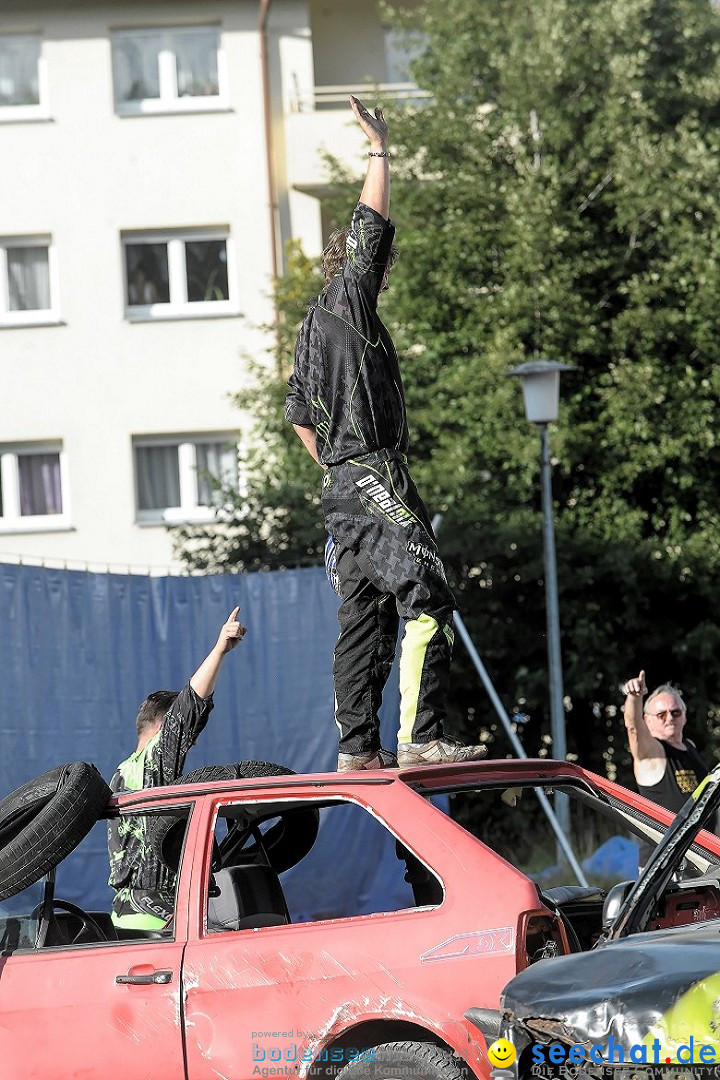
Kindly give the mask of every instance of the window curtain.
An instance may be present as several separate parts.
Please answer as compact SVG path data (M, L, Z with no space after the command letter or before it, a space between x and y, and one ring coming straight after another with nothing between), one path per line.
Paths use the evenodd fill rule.
M18 456L18 463L21 512L22 516L62 514L62 498L59 454L29 454Z
M177 446L136 447L136 457L138 504L138 510L162 510L180 505L180 488L178 454Z
M160 98L159 57L162 45L161 35L149 33L140 35L117 36L113 42L113 70L115 97L116 103L156 99Z
M226 443L203 443L196 446L198 505L205 506L222 505L223 501L222 492L213 488L212 479L221 481L237 490L238 480L237 447Z
M169 280L168 251L166 243L129 243L125 244L128 305L133 306L160 303L168 303L170 299Z
M423 53L426 43L424 36L420 33L410 33L405 30L398 30L394 28L386 27L384 31L385 52L387 76L387 83L405 83L414 82L411 71L412 63Z
M188 241L185 244L187 283L187 296L189 302L223 301L229 299L227 260L227 246L225 240Z
M10 311L46 310L50 309L50 286L48 256L48 249L43 246L7 248L7 258L9 305Z
M218 33L214 28L203 31L194 31L190 33L179 33L173 36L172 46L175 54L176 62L178 97L186 97L218 96L219 92L217 57L218 47Z
M27 38L17 38L13 40L12 36L7 36L0 43L0 106L18 106L39 104L38 66L40 53L40 40Z

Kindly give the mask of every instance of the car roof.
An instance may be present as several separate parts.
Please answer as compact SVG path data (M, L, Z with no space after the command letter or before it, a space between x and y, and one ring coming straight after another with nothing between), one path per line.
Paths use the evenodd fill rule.
M560 780L581 781L596 789L610 783L573 763L544 759L515 759L509 758L469 762L350 772L305 773L176 784L115 794L107 809L118 808L136 801L148 802L225 792L229 789L270 789L290 793L310 786L320 795L323 790L347 790L400 783L424 793L442 792L450 788L489 784L545 782L556 783Z

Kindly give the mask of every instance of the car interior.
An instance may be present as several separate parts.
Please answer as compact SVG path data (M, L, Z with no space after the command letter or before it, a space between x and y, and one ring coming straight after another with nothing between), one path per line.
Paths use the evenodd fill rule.
M543 832L545 844L537 844L537 829L527 829L527 805L539 790L551 799L559 792L569 797L576 845L575 855L581 859L616 836L634 844L641 859L650 852L665 833L664 827L634 807L579 781L551 787L533 782L512 786L497 784L469 790L458 784L450 791L453 816L482 841L535 881L539 901L554 917L532 916L520 929L518 943L518 965L520 969L547 957L592 949L608 926L639 875L637 863L632 867L588 862L585 885L573 880L570 867L559 859L549 828ZM646 926L651 930L686 924L720 916L720 862L702 845L702 832L690 847L679 870L672 875ZM512 822L515 814L521 821Z
M356 816L373 829L374 840L362 843L366 860L383 864L395 881L386 904L352 898L358 908L349 914L365 914L373 910L392 910L441 904L443 885L424 863L366 810L346 801L331 800L308 807L307 802L285 802L281 805L236 803L223 807L217 821L212 849L207 905L207 933L213 933L276 926L342 914L347 905L338 899L338 907L309 917L302 904L308 875L320 881L326 857L313 851L322 818L337 829L337 844L346 843L343 837L357 833ZM86 910L63 898L54 870L33 888L40 891L28 916L3 919L0 911L0 951L12 952L22 948L47 948L86 945L93 943L167 939L173 936L172 921L157 931L115 926L108 910ZM147 839L163 866L174 875L179 869L188 822L188 809L147 816ZM296 881L291 871L301 862L305 862L305 878Z
M437 875L368 811L351 802L334 799L321 802L285 801L281 804L232 802L220 808L215 828L206 911L208 933L245 930L351 915L437 906L443 902L443 886ZM500 783L466 788L459 784L445 791L451 816L496 853L534 880L539 906L518 928L518 965L520 969L546 957L592 949L638 876L616 868L588 870L586 883L573 882L570 868L559 860L549 827L538 837L537 825L528 829L528 806L537 788L552 798L557 791L536 781L510 787ZM50 948L144 939L161 940L173 937L172 919L160 930L117 928L107 910L86 910L64 898L54 870L30 889L23 914L21 897L0 910L0 953L30 948ZM681 868L673 874L646 923L651 931L720 917L720 864L702 843L702 833L685 854ZM557 788L570 798L578 858L617 835L652 847L665 831L656 821L627 804L579 782ZM332 900L323 884L327 856L316 844L321 823L337 829L335 845L351 844L360 824L353 815L372 821L372 840L361 835L358 855L376 862L383 887L391 881L385 901L357 895L352 883L334 882L334 887L348 891ZM148 815L147 838L161 863L174 875L179 868L189 817L187 806ZM315 896L313 913L307 910L308 881L318 878L327 910ZM292 873L302 862L304 877Z

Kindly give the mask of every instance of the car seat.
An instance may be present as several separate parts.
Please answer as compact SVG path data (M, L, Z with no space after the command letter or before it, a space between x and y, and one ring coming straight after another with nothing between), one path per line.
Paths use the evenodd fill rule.
M288 909L278 875L271 867L263 864L241 866L232 866L216 871L213 876L208 905L208 931L236 930L283 925L290 922Z

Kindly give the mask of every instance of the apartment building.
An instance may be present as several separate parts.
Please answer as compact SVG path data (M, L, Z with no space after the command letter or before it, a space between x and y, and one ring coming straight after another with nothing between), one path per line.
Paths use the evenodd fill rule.
M239 484L238 455L248 425L229 399L247 380L247 358L267 356L265 325L272 321L271 281L281 267L285 240L297 236L310 254L322 249L322 202L327 182L321 151L325 148L363 174L364 144L347 107L347 94L377 83L399 96L409 92L405 50L384 25L375 0L177 0L166 2L51 0L10 5L0 2L0 364L0 562L19 559L78 567L163 571L174 568L167 523L212 521L216 509L208 472Z

